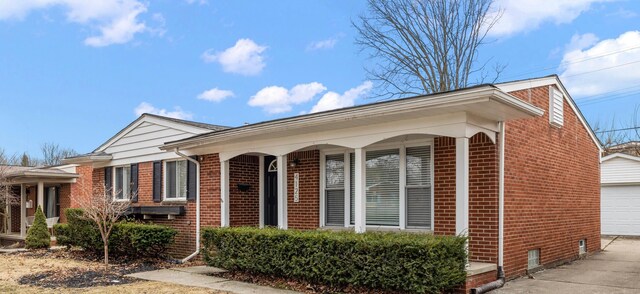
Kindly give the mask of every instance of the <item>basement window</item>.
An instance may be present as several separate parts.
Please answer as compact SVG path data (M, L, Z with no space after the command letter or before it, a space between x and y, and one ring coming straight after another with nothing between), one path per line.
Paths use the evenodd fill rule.
M582 239L580 240L579 241L579 254L582 255L587 253L586 243L586 239Z
M563 93L551 85L549 88L549 116L550 124L554 126L559 128L563 126L563 106L564 98Z
M540 263L540 251L539 249L535 249L533 250L529 250L528 253L528 269L530 270L539 267Z

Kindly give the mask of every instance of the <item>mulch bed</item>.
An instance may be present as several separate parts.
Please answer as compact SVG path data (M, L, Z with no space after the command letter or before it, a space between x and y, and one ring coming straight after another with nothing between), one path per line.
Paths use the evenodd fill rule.
M94 263L85 268L78 268L71 270L67 269L63 270L51 270L22 276L17 283L48 288L56 288L60 287L73 288L84 288L98 286L118 285L136 282L138 280L134 278L125 277L125 275L138 272L155 270L173 267L182 266L174 261L170 261L165 259L155 259L137 260L133 261L123 258L118 259L116 258L110 259L110 266L108 271L104 268L102 256L99 257L81 250L71 249L62 249L58 250L32 250L24 252L11 253L12 255L33 258L69 259L89 262ZM195 266L194 262L183 266Z
M72 272L67 270L55 271L47 271L23 276L17 281L21 284L43 287L44 288L57 288L61 287L70 288L83 288L99 286L117 285L131 283L138 280L122 276L122 274L115 272L109 272L94 270L80 269Z
M214 276L232 280L250 283L277 288L297 291L307 293L362 293L385 294L397 294L402 292L383 290L378 290L361 287L345 286L331 286L308 283L300 280L258 274L254 274L238 271L229 271L227 272L211 274Z

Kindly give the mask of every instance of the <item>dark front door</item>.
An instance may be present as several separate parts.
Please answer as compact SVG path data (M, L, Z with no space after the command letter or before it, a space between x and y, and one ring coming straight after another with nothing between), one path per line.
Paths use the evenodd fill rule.
M277 226L278 222L277 215L277 171L276 156L265 156L264 159L265 172L264 181L264 226Z

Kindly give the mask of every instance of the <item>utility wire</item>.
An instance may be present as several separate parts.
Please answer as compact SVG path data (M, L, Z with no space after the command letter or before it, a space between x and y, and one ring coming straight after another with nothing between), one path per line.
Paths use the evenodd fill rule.
M640 129L640 126L638 126L636 127L625 128L619 129L613 129L609 130L597 131L594 133L607 133L611 132L622 131L633 130Z

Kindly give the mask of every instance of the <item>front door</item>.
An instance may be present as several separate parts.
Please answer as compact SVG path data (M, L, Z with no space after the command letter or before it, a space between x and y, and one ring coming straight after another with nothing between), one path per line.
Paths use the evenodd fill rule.
M264 226L277 226L278 222L277 213L278 212L277 207L277 162L275 156L265 156L264 159L265 172L264 181Z

